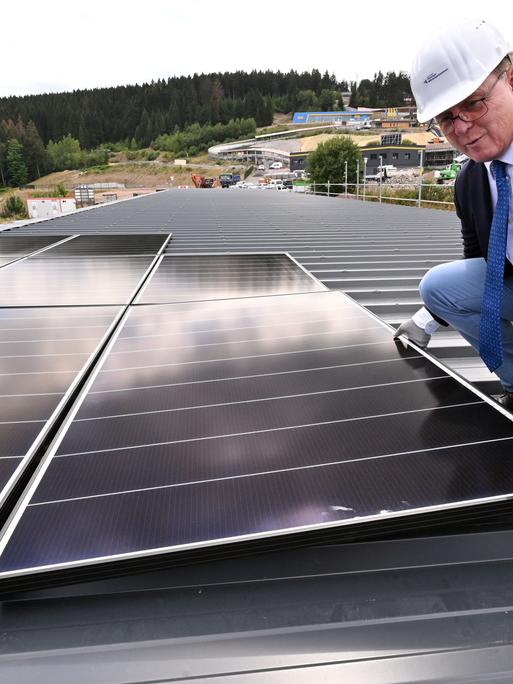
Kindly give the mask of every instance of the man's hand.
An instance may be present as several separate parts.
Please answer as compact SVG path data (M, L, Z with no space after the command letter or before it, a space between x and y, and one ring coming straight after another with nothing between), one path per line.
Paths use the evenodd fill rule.
M397 339L400 335L404 335L405 337L424 349L427 347L431 337L425 330L417 325L411 318L400 325L394 335L394 339Z

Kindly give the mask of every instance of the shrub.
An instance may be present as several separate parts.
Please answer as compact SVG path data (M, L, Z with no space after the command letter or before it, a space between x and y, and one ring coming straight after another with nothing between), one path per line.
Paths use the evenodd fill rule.
M3 206L1 217L6 218L15 217L26 218L27 214L24 202L20 197L15 195L11 195L11 196L7 198Z
M64 184L65 183L58 183L52 191L48 193L48 197L65 197L68 193Z

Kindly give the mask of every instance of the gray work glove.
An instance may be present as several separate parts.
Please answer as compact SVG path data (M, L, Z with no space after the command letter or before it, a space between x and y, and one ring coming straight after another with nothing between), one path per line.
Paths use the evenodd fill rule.
M424 349L427 347L431 337L424 329L419 327L411 318L400 325L397 329L394 335L394 339L397 339L400 335L404 335L405 337Z

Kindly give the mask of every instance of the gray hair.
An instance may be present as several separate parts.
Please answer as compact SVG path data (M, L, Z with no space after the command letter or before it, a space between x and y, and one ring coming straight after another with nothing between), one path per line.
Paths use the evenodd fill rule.
M503 58L495 68L492 73L497 76L498 76L503 72L507 70L513 63L513 51L505 55Z

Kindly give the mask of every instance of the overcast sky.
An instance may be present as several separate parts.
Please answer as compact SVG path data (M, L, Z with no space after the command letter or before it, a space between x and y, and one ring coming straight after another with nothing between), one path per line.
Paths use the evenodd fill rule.
M513 2L507 0L431 2L401 3L367 0L255 2L199 0L176 2L172 0L144 0L136 3L129 0L88 0L84 2L26 0L2 4L0 38L3 60L0 76L0 96L50 92L150 81L154 79L205 72L262 69L328 70L340 79L355 80L372 77L376 71L409 71L412 57L420 41L444 22L464 17L484 18L498 25L513 43Z

